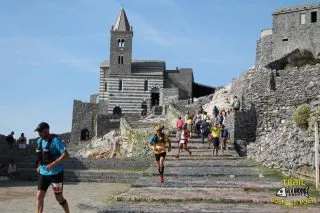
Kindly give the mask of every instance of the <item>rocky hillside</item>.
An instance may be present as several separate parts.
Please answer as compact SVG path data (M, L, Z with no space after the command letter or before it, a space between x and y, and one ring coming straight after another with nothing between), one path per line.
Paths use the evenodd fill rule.
M211 101L203 106L204 110L208 112L210 116L211 114L212 116L212 111L214 106L217 106L219 110L220 109L224 109L226 110L230 108L231 104L232 97L231 90L231 84L228 85L218 90L213 94Z

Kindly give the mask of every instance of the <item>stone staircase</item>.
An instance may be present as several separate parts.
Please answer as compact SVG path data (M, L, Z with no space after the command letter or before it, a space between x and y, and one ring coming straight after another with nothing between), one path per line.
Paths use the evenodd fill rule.
M65 161L64 164L65 168L64 173L65 181L70 182L95 182L118 183L132 183L136 181L141 175L144 170L150 165L150 159L92 159L70 158ZM35 159L36 158L32 157L16 159L15 160L17 168L16 176L18 180L31 181L38 181L38 174L35 169Z
M125 118L126 120L130 125L133 129L138 129L149 128L154 126L158 123L154 122L152 122L141 119L139 118L141 117L127 117Z
M288 212L288 209L271 203L271 198L275 197L276 191L282 186L281 181L281 177L278 171L262 168L256 163L238 155L234 149L233 143L228 143L229 151L219 152L220 156L216 158L212 159L212 148L206 143L203 145L200 138L194 138L189 141L188 145L192 152L191 158L186 151L181 152L179 160L174 157L177 151L174 132L170 132L173 148L171 152L167 153L165 164L165 181L163 184L159 183L159 178L155 164L144 171L142 176L134 183L129 191L116 197L115 203L106 207L104 212L247 212ZM303 209L304 212L319 212L319 206L309 206ZM297 208L289 212L301 212L301 209Z

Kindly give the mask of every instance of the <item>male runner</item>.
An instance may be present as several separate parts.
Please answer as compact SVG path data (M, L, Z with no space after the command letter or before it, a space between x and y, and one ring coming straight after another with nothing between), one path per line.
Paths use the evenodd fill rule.
M61 163L70 156L62 142L62 140L55 135L50 133L48 124L44 122L41 122L34 131L37 131L40 137L37 142L38 143L37 154L37 172L40 173L39 178L38 185L38 189L36 197L36 213L42 213L44 205L44 199L48 188L51 184L52 186L55 196L55 197L58 202L62 207L65 213L70 213L67 201L63 196L63 173L64 167Z

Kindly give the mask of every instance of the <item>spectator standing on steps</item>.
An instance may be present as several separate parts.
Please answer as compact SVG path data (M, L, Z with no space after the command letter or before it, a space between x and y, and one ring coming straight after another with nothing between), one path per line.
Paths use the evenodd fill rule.
M187 123L187 119L188 119L190 115L189 111L188 110L184 118L184 123L186 124Z
M16 164L14 164L14 163L11 159L8 166L8 176L10 179L14 177L15 177L16 168Z
M195 132L198 136L198 137L200 136L200 132L201 118L201 114L199 111L198 114L194 116L193 121L193 125L195 128L194 127L195 131Z
M214 118L218 118L217 117L219 114L219 108L218 110L217 106L214 106L213 110L213 114Z
M198 114L202 114L203 112L204 111L202 106L200 106L198 110Z
M19 149L26 149L26 145L27 141L26 136L25 138L24 133L21 133L21 135L19 139L18 138L18 143Z
M225 150L229 151L228 150L228 149L226 145L228 139L230 135L228 130L226 129L224 125L222 125L221 130L221 151L223 152Z
M14 132L13 131L6 137L6 141L7 143L9 148L12 149L14 145L15 141L14 136Z
M240 110L240 101L238 97L236 96L234 96L234 101L233 99L232 105L231 105L234 111L237 112Z

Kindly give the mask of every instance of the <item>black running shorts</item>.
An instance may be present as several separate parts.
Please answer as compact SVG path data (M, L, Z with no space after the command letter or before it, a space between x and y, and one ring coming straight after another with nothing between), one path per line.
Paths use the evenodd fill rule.
M160 161L161 156L162 157L165 158L166 156L166 152L162 152L164 153L156 154L155 155L156 161Z
M60 173L53 175L44 175L40 174L39 177L38 186L38 190L47 191L48 187L52 184L52 186L54 193L62 193L63 191L63 177L64 173L62 170Z
M215 137L214 139L213 137L213 144L215 148L218 148L219 147L219 143L220 143L219 137Z

